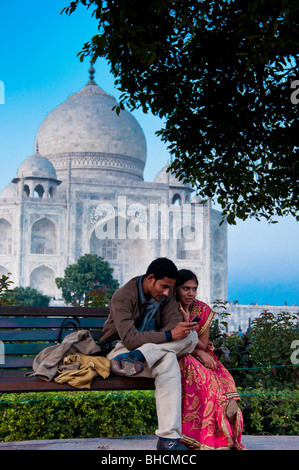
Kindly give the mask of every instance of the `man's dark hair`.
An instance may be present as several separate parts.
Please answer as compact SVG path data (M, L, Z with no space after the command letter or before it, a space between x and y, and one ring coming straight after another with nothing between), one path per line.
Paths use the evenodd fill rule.
M176 266L172 261L167 258L158 258L151 262L151 263L148 267L145 276L147 277L151 274L153 274L156 280L162 279L165 277L167 277L171 279L176 279L178 275L178 270Z

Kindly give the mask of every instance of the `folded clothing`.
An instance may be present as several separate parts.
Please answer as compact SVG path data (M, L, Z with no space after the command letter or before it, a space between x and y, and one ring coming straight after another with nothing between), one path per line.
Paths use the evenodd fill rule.
M109 377L110 371L110 360L105 357L99 356L89 356L81 353L79 354L69 355L64 358L62 366L58 370L58 376L54 380L58 383L67 383L75 388L84 389L90 389L93 378L98 375L105 379Z
M81 389L90 389L93 378L97 375L97 372L89 366L84 367L77 370L66 370L62 372L56 377L55 377L54 381L61 384L66 383L76 388Z

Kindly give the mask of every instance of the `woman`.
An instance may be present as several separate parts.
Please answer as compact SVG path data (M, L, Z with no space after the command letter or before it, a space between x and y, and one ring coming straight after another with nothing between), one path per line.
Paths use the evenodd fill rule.
M179 360L182 382L182 425L183 443L192 449L246 449L241 443L241 438L243 427L242 413L237 404L240 398L236 389L234 379L221 363L213 352L213 346L209 339L209 331L211 323L215 314L208 305L196 299L198 284L195 274L188 270L181 269L176 282L176 295L184 321L193 321L194 316L201 317L195 329L198 333L198 343L193 353L184 356Z

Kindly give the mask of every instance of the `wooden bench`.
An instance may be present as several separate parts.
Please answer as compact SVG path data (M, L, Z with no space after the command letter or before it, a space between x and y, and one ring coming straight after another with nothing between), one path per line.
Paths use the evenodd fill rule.
M70 307L35 307L13 306L0 306L0 393L13 392L72 391L79 390L67 384L58 384L54 381L47 382L35 377L25 376L25 373L32 370L33 359L41 350L58 342L62 323L65 318L75 318L79 320L81 329L88 329L96 342L101 336L103 326L108 314L108 308ZM154 380L150 378L140 378L117 376L111 374L108 379L97 377L93 379L90 390L154 390ZM63 336L74 331L74 329L64 329Z

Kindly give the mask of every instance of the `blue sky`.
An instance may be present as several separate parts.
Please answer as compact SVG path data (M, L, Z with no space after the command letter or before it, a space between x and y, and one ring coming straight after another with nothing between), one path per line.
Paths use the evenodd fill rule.
M0 28L1 50L0 80L5 84L5 101L0 107L0 191L15 177L18 167L25 158L34 153L34 140L37 129L48 113L87 83L89 65L88 61L80 62L76 55L82 47L97 31L97 21L91 17L91 12L82 7L70 16L59 14L63 7L68 5L68 0L52 0L48 2L40 0L16 0L12 3L7 0L0 0ZM279 218L278 224L270 225L266 221L259 222L252 219L228 228L228 262L229 300L237 299L241 303L259 302L280 305L286 302L290 305L299 302L299 225L293 217ZM158 118L138 112L133 113L143 128L147 140L148 156L144 177L146 181L152 181L161 168L168 163L169 155L166 147L154 133L163 125ZM117 99L119 94L114 87L114 81L107 64L103 59L95 63L95 79L98 85Z

